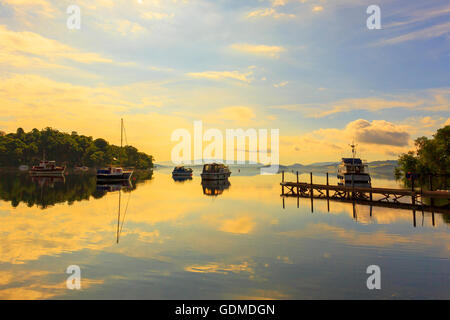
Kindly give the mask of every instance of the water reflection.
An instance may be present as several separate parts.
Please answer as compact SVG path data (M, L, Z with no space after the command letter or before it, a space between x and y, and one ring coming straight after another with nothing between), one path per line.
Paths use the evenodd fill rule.
M48 177L32 176L31 177L32 182L37 183L42 189L45 185L45 187L53 188L55 187L55 183L65 183L65 176L61 175L61 176Z
M70 205L77 201L89 200L91 196L96 199L103 197L107 191L117 189L118 186L104 185L97 185L96 177L92 175L82 174L70 175L66 177L62 176L56 177L32 177L24 173L11 172L0 174L0 199L10 202L13 207L17 207L20 203L24 203L29 207L37 206L43 209L59 203L67 203ZM125 187L126 191L131 191L136 189L136 185L142 182L152 179L153 171L136 172L132 179L135 185L121 186L121 188Z
M118 213L117 226L116 239L116 243L119 244L119 241L120 237L123 227L128 209L129 204L131 196L131 193L129 193L127 202L126 203L125 209L121 217L122 203L122 189L121 187L118 191Z
M310 207L311 213L314 213L314 207L318 202L322 207L326 203L327 208L326 212L331 213L335 212L336 208L342 208L341 203L347 203L351 206L347 206L349 214L355 221L365 224L372 223L380 223L393 222L399 219L392 219L392 215L406 221L405 217L410 217L406 220L410 220L413 227L424 226L424 222L426 218L429 218L430 225L434 227L436 226L436 216L438 216L441 221L448 225L450 224L450 215L447 213L448 209L443 208L441 209L437 208L436 212L434 211L427 212L423 210L395 210L398 209L404 209L404 208L395 203L379 203L373 202L369 204L367 202L355 200L353 201L343 201L340 199L334 199L326 198L319 199L312 197L306 197L298 196L294 197L290 195L282 195L282 208L287 209L287 199L291 199L296 198L297 208L300 208L300 199L308 199L309 204L306 205ZM383 215L389 215L388 219L381 217L375 217L373 213L374 207L387 208L389 210L380 210L379 212ZM321 212L325 212L323 207L318 210ZM421 215L421 221L418 222L418 215Z
M113 183L106 181L97 181L97 188L96 186L97 191L106 192L112 192L124 190L125 191L129 191L133 190L133 185L131 181L127 180L128 181L124 181Z
M434 228L427 211L422 222L421 213L416 213L418 229L411 226L411 211L380 207L370 207L356 204L356 221L351 203L331 202L329 213L326 200L314 200L314 214L310 208L310 199L300 199L299 209L294 198L286 199L286 210L280 208L280 176L234 176L230 180L234 186L218 197L205 196L198 177L194 177L195 183L174 183L170 173L156 172L150 183L139 184L131 193L126 186L113 186L101 191L101 198L47 207L44 211L35 206L30 208L25 205L12 208L10 200L0 202L0 299L195 299L304 299L344 298L361 299L388 298L450 298L448 288L450 276L450 233L442 215L436 215ZM376 292L366 289L366 267L371 264L378 264L383 270L383 289ZM82 290L67 290L65 269L73 263L82 268ZM73 183L69 175L64 186ZM204 186L216 190L219 186Z
M209 196L216 196L221 195L224 191L225 190L229 189L231 185L229 181L227 180L203 180L202 183L203 194Z

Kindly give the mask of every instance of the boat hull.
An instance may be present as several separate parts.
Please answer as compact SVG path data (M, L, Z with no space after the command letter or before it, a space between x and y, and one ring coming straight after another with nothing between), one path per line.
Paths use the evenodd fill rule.
M53 177L51 176L60 176L64 174L65 169L60 169L62 170L30 170L29 173L32 176Z
M192 177L192 173L172 173L172 176L175 177Z
M202 173L201 176L202 180L208 181L217 180L225 180L229 178L231 174L230 172L226 173Z

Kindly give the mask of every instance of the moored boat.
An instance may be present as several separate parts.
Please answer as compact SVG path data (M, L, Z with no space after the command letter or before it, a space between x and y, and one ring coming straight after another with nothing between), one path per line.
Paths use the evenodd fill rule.
M173 177L192 177L193 171L191 168L186 168L183 166L176 166L172 172Z
M339 166L337 171L338 185L360 187L371 187L371 178L368 169L368 165L364 161L359 158L356 158L356 145L352 144L352 158L343 158Z
M56 162L52 161L42 160L38 166L33 166L29 172L31 175L38 176L56 176L64 174L65 168L67 167L63 166L56 166Z
M202 170L201 176L202 180L223 180L228 179L229 176L230 178L231 172L228 166L218 163L214 163L210 164L205 164L203 167L203 172Z
M119 166L110 166L108 167L100 169L99 170L98 168L96 178L97 176L97 181L118 181L129 180L133 174L133 170L127 170ZM121 150L123 147L123 132L124 130L123 119L121 119Z
M126 170L121 167L114 167L110 166L112 167L104 168L97 170L97 180L102 181L115 181L128 180L131 178L133 171L131 170Z

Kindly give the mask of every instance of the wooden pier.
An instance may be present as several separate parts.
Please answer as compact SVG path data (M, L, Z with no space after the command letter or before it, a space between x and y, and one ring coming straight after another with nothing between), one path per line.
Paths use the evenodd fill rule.
M297 182L286 182L284 178L284 171L282 171L281 197L301 197L315 199L323 199L362 204L365 205L424 211L435 212L450 214L448 206L444 207L434 206L434 199L450 199L450 191L439 191L416 190L413 182L411 189L379 188L355 187L332 185L329 184L328 173L326 175L326 184L317 184L313 183L313 176L310 172L310 182L300 182L297 171ZM426 205L424 201L425 197L431 199L431 205ZM401 201L401 199L409 202Z

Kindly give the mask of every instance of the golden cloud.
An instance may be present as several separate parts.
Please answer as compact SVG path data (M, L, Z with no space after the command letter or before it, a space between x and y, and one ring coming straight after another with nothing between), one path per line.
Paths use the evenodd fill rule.
M285 47L279 46L258 45L246 44L241 44L238 43L231 45L231 49L244 53L258 55L273 58L279 58L280 54L286 51Z
M206 71L202 72L195 72L187 73L188 76L195 78L203 78L207 79L218 80L229 79L236 80L247 83L252 83L250 82L254 79L250 78L251 77L253 73L254 72L250 71L246 73L242 73L238 71Z

